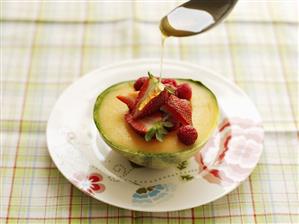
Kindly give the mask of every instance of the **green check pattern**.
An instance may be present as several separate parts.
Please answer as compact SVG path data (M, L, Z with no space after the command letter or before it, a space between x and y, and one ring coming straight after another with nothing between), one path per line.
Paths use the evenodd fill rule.
M47 120L52 108L61 92L70 84L84 74L103 65L128 59L160 56L160 37L158 27L159 18L182 1L103 1L99 2L51 1L1 1L1 170L1 223L168 223L172 224L181 223L299 223L298 178L299 122L298 97L298 15L296 11L299 3L295 0L264 0L258 1L240 0L229 19L215 29L200 36L169 40L166 44L165 57L195 63L212 69L238 84L251 98L263 117L265 132L264 152L258 165L250 177L235 190L221 199L200 207L176 212L152 213L135 212L111 206L88 197L71 185L60 173L52 162L47 150L45 133Z

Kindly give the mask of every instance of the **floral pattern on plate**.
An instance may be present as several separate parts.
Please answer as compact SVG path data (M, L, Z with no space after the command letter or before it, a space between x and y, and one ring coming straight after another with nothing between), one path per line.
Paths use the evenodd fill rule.
M105 189L105 185L104 185L101 183L100 183L103 179L102 175L98 173L94 173L88 174L87 175L83 173L75 173L73 177L73 181L76 186L78 186L78 188L87 193L90 194L94 195L96 193L100 193L104 191Z
M171 197L172 193L175 189L175 185L173 184L157 184L157 185L146 187L138 188L134 194L132 196L132 201L133 203L150 204L161 202L161 201L167 199L170 195Z
M264 135L262 125L251 120L247 119L235 118L229 119L225 118L219 126L218 131L209 141L205 146L195 157L196 160L199 165L200 175L209 182L225 185L240 182L247 178L259 158L262 151L263 141L263 137ZM212 160L210 159L212 154L214 154ZM213 152L216 147L218 150Z

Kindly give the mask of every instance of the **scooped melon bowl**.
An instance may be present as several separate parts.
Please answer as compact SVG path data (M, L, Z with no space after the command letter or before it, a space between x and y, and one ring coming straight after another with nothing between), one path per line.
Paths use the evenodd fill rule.
M146 167L158 169L168 168L188 159L196 154L202 148L214 131L218 123L220 112L216 97L210 89L200 82L187 79L176 79L178 83L188 83L191 87L193 92L191 101L192 109L192 122L198 133L198 137L196 141L193 145L187 146L180 142L175 131L169 132L162 142L155 140L146 142L143 137L137 134L125 121L124 116L128 111L126 105L119 101L115 96L122 95L126 95L134 90L133 85L134 81L128 81L115 84L103 91L97 98L94 106L93 117L97 128L104 141L113 149L134 163Z

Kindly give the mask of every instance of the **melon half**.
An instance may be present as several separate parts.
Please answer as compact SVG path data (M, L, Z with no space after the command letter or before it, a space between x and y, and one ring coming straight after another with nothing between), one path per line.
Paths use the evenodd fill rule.
M110 87L103 91L97 98L94 108L93 114L95 123L100 134L104 140L110 147L118 152L134 163L147 167L160 169L172 166L188 159L194 155L208 140L213 133L218 123L220 112L216 97L213 92L200 82L191 80L177 79L177 83L188 83L192 89L192 97L191 101L192 109L192 122L198 133L198 137L195 143L189 146L185 145L179 141L175 131L168 133L162 142L155 140L146 142L143 137L137 134L125 121L124 116L128 111L127 106L116 98L119 95L126 95L134 90L133 86L134 81L121 82Z

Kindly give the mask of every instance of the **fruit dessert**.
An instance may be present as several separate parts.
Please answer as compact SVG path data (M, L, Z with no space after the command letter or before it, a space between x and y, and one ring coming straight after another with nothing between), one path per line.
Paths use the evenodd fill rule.
M141 165L153 168L165 168L174 165L187 159L194 155L206 142L212 133L217 124L219 116L219 109L215 95L205 86L201 82L190 80L165 78L160 80L149 73L148 77L144 76L134 81L129 81L116 84L110 87L100 94L97 99L94 108L94 120L97 127L105 142L110 146L133 162Z

